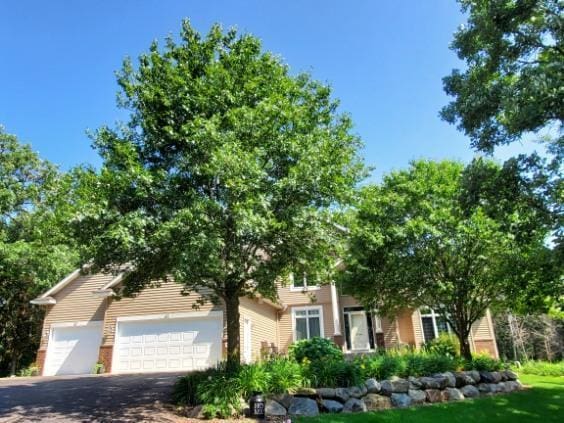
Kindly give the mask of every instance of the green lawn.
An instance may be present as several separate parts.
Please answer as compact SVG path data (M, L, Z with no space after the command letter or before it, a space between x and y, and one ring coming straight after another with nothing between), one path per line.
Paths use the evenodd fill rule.
M315 418L303 418L296 421L303 423L355 423L386 422L479 422L564 422L564 377L558 377L523 375L519 378L525 385L532 385L531 389L511 394L494 396L454 403L439 404L406 409L372 413L348 414L328 414Z

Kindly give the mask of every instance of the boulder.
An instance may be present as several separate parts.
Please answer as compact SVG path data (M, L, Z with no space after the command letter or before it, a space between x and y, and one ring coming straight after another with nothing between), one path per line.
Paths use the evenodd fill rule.
M318 406L315 400L305 397L294 397L294 398L288 410L288 414L296 416L306 416L310 417L317 416L319 412Z
M287 414L287 409L282 405L276 401L271 400L267 400L266 403L265 408L265 412L266 416L286 416Z
M343 412L346 413L365 412L368 410L367 409L366 405L362 399L352 398L350 398L350 399L346 401L343 407Z
M470 376L467 374L463 372L455 372L454 375L456 382L456 387L458 388L462 387L466 385L472 385L476 383L474 379Z
M482 383L478 384L478 389L480 393L492 393L491 386L490 384L485 383Z
M374 411L388 409L392 407L391 401L389 397L372 393L370 393L365 396L363 400L366 406L368 411Z
M356 386L349 388L349 393L351 397L356 398L362 398L367 393L367 389L366 386L362 385L363 386Z
M465 398L464 397L460 390L456 388L448 387L444 389L444 392L447 400L450 401L455 401L462 400Z
M379 393L381 389L381 385L376 379L370 378L372 379L368 379L365 384L367 389L367 392L370 393Z
M410 385L410 389L421 389L423 388L423 384L418 378L411 376L408 379Z
M481 373L480 371L481 381L484 383L499 383L501 380L501 376L499 372L492 372L482 371Z
M427 400L427 401L431 403L435 403L443 401L442 394L441 396L441 391L438 389L426 389L425 392Z
M465 371L464 374L465 374L472 378L476 384L479 383L480 383L481 379L480 373L478 371L474 370L469 370L471 371Z
M405 408L411 405L412 403L412 399L408 394L404 393L392 393L391 396L391 402L394 407L401 408Z
M473 385L466 385L460 388L460 392L463 394L465 398L474 398L479 396L480 395L480 391Z
M426 400L426 392L418 389L409 389L408 394L411 398L413 404L421 404L425 402Z
M505 383L509 393L510 392L516 391L522 389L522 384L517 380L510 380L506 382Z
M441 389L441 382L432 377L421 377L419 380L425 389Z
M345 402L350 398L350 394L348 389L346 388L339 388L335 389L335 398L340 401L344 403Z
M281 394L277 395L273 395L272 400L276 401L287 409L289 408L293 400L293 396L288 394Z
M491 383L487 385L491 386L490 387L490 392L493 393L498 393L503 392L503 387L496 383Z
M317 396L317 392L316 389L304 387L300 387L294 392L294 396L302 396L313 397Z
M317 395L322 398L327 398L332 399L336 397L335 393L335 389L331 388L317 388L316 391Z
M343 404L338 401L330 400L331 399L326 399L321 401L321 403L324 410L330 413L338 413L342 411L343 409Z
M196 406L191 408L186 412L185 416L189 418L197 419L201 419L201 420L205 419L205 417L203 411L203 407L202 405L198 405Z
M453 373L449 372L446 372L442 373L438 373L433 375L434 378L441 381L441 388L452 387L453 389L456 385L456 379ZM443 380L446 379L446 381Z
M381 382L381 392L386 395L390 396L393 393L407 393L409 389L409 381L404 379L396 378L395 379L387 380Z
M502 373L507 381L514 381L518 379L518 377L516 373L510 370L506 370L502 372Z
M512 391L511 386L507 384L509 383L507 382L500 382L498 385L498 390L499 388L500 392L508 393Z

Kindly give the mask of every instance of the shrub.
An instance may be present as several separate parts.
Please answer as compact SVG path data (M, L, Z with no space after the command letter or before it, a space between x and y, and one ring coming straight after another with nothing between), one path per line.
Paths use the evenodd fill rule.
M424 344L423 349L428 352L434 354L439 354L437 355L456 357L460 355L460 345L458 339L454 335L446 333L440 333L439 336L428 342Z
M359 367L357 363L340 360L324 361L318 360L304 365L303 369L307 379L313 387L347 387L360 385L363 381Z
M267 392L277 394L282 393L291 392L298 388L303 386L304 380L302 373L302 369L298 363L287 358L277 357L263 364L268 375Z
M25 377L34 376L38 376L39 374L39 367L34 363L29 366L25 368L20 370L18 373L19 376Z
M465 370L491 371L497 371L503 368L502 362L489 356L485 354L472 355L472 359L465 364Z
M195 406L196 405L202 404L202 402L198 395L198 388L202 383L210 378L213 378L220 370L213 368L202 371L196 371L182 377L178 378L174 386L172 395L174 403L181 405Z
M213 375L203 380L197 388L197 395L204 405L202 410L206 418L227 418L239 415L241 411L241 394L242 390L238 375L235 373L230 373L223 371L219 371Z
M363 356L355 359L355 363L359 366L361 376L363 379L370 378L375 378L379 380L387 379L394 375L404 374L406 365L404 357L399 354L377 354L373 355Z
M248 399L255 392L266 392L268 388L269 375L264 364L258 363L252 363L254 364L243 365L239 371L238 376L241 388L241 393L244 399Z
M289 347L289 356L301 364L305 358L311 362L321 360L341 361L344 359L343 352L329 339L318 337L313 337L315 338L301 340L294 343Z
M522 373L527 374L532 374L542 376L564 376L564 361L555 362L539 361L528 361L523 364L521 368L517 369L516 370Z

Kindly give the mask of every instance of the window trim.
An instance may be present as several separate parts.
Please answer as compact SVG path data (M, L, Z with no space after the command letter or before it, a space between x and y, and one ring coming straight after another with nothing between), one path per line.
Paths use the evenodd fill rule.
M323 306L319 305L314 306L304 306L292 307L291 318L292 316L292 333L293 341L295 342L297 341L296 336L296 312L301 311L306 311L306 313L310 310L319 310L320 328L320 337L325 338L324 331L324 323L323 310ZM312 339L309 336L309 321L308 319L307 323L308 339ZM308 318L310 317L306 314L306 318L310 319Z
M321 289L319 285L315 285L309 286L307 283L307 278L305 274L304 273L303 279L304 285L302 286L295 286L294 283L294 275L292 272L290 275L290 291L295 292L304 292L317 290Z

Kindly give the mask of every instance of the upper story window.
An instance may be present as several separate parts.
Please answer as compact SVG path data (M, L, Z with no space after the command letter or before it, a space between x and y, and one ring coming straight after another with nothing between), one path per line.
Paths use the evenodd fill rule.
M315 290L319 289L319 285L314 283L308 284L308 279L305 273L301 278L291 273L290 278L290 291L302 291Z
M436 338L441 333L450 333L451 331L450 326L446 320L443 315L437 313L433 310L429 308L420 309L422 329L423 329L424 341L428 342Z
M292 307L292 314L294 334L294 340L296 341L304 339L310 339L314 337L323 337L323 312L321 306L309 306L305 307Z

